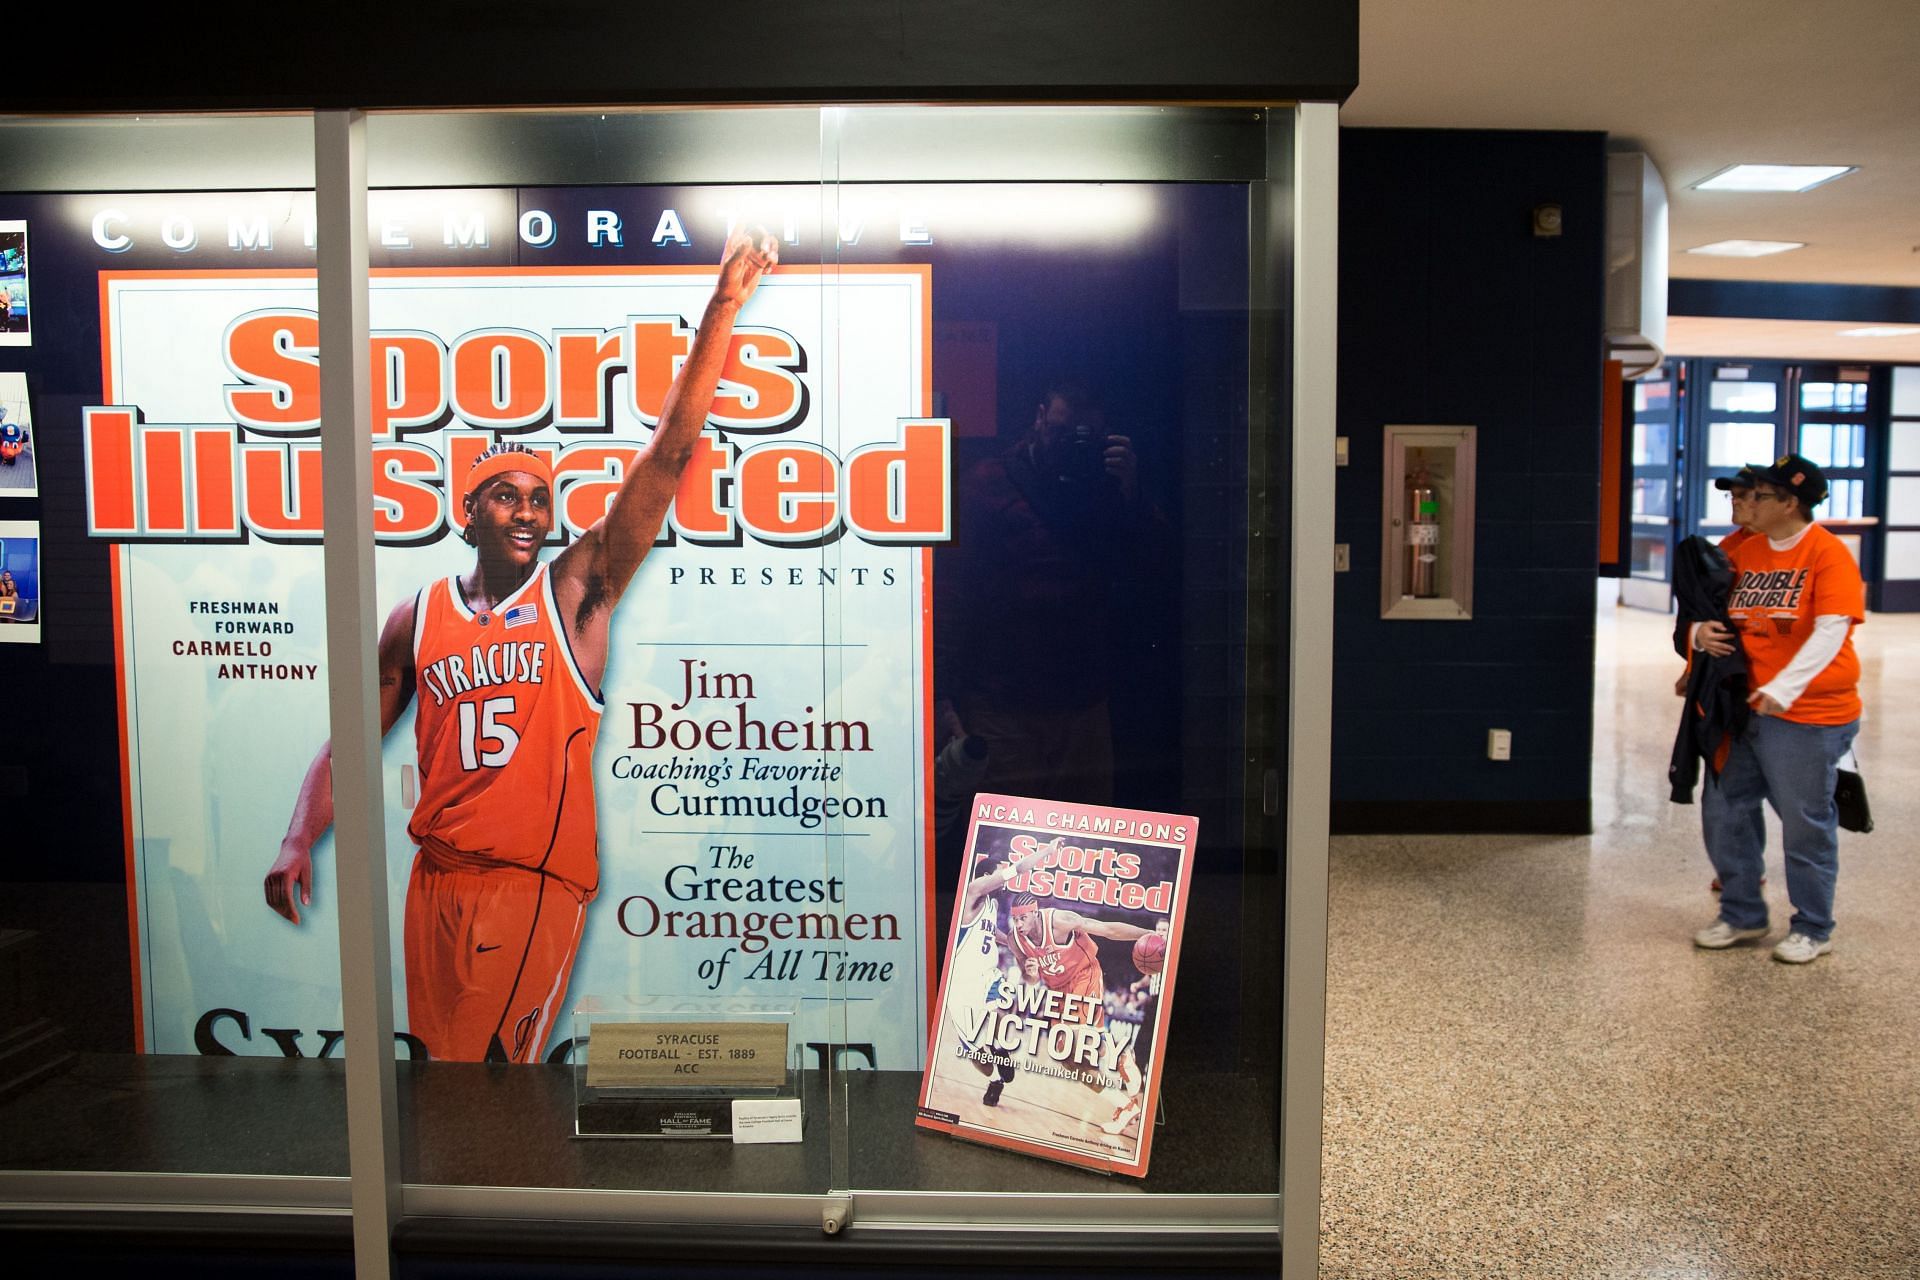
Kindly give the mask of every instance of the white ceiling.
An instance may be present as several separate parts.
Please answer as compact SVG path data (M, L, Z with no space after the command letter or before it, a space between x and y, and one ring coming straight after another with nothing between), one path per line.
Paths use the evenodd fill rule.
M1361 0L1361 84L1341 114L1348 126L1605 130L1613 150L1646 150L1669 187L1674 277L1920 286L1920 0ZM1861 170L1800 195L1693 192L1690 185L1735 162L1840 163ZM1687 247L1729 238L1805 241L1807 248L1760 259L1734 260L1686 255Z

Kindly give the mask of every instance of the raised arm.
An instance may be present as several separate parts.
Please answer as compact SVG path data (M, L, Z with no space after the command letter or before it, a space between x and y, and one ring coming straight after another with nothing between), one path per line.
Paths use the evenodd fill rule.
M306 773L297 795L289 828L263 886L267 905L296 925L301 923L299 907L311 905L312 877L312 848L333 821L334 805L330 739L322 744ZM395 607L384 625L379 641L379 698L382 739L389 732L415 694L411 641L415 625L416 597L408 597Z
M1032 853L1008 863L1000 863L992 870L975 877L968 882L963 898L962 916L969 914L977 908L979 896L1003 887L1013 879L1037 866L1047 853L1060 847L1061 838L1057 838Z
M1056 910L1054 917L1057 924L1069 926L1091 935L1121 941L1133 941L1153 931L1119 921L1108 921L1065 910Z
M612 609L652 547L710 411L720 375L730 350L734 322L762 277L778 263L778 240L758 228L736 231L727 242L717 281L685 360L664 398L659 425L623 480L602 520L554 559L551 571L557 601L572 633L578 633L589 616ZM593 648L590 637L570 633Z

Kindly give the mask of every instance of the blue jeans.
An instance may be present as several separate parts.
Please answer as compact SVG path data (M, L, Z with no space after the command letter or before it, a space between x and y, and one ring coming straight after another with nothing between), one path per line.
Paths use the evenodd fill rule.
M1701 817L1707 851L1721 884L1720 918L1734 928L1764 927L1769 919L1760 884L1764 865L1765 833L1762 800L1771 803L1782 822L1788 896L1795 909L1791 930L1824 941L1833 930L1832 910L1838 860L1837 813L1833 800L1837 766L1857 733L1858 721L1842 725L1811 725L1755 715L1746 734L1734 742L1719 779L1709 778L1703 790Z

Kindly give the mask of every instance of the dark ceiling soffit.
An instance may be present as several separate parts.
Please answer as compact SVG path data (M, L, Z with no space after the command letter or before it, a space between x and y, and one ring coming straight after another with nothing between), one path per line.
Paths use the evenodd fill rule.
M1018 0L839 0L819 4L742 0L723 6L565 0L526 4L351 1L290 11L269 24L256 9L224 6L167 10L173 21L134 9L106 24L83 6L59 6L39 13L33 42L41 50L85 50L83 59L27 56L0 85L0 112L234 111L333 108L539 107L727 103L1074 101L1222 102L1345 101L1358 80L1358 0Z
M1678 316L1901 324L1920 324L1920 288L1907 287L1687 279L1669 281L1668 314Z

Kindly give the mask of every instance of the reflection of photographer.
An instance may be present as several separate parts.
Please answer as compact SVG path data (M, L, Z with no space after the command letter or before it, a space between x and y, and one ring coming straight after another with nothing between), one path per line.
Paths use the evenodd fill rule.
M1100 405L1080 387L1058 383L1038 402L1031 428L1010 451L969 469L960 479L953 542L940 552L935 569L936 746L962 734L976 735L987 744L986 766L976 790L1103 804L1113 800L1113 744L1108 702L1113 673L1113 641L1123 624L1117 593L1129 577L1142 572L1159 516L1139 493L1137 460L1128 437L1108 433Z
M1110 479L1124 499L1133 500L1137 486L1137 460L1128 437L1106 434L1103 412L1096 405L1072 399L1073 391L1055 390L1039 405L1031 434L1023 444L1035 469L1043 478L1050 475L1062 487L1061 498L1077 489L1086 496L1098 495L1100 481Z

